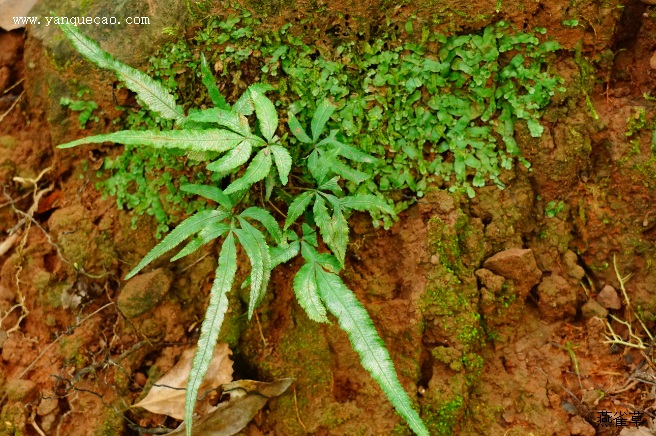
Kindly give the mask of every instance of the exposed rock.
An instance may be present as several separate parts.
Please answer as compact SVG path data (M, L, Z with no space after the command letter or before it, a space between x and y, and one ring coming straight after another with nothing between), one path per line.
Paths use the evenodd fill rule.
M656 70L656 52L654 52L650 59L650 67L655 70ZM651 0L654 1L654 2L650 4L656 4L656 0ZM647 1L649 4L649 0ZM646 0L642 0L644 1Z
M532 250L528 249L511 248L507 250L497 253L485 261L484 266L487 269L500 276L513 280L517 293L520 298L524 298L529 292L532 287L539 283L542 273L538 268Z
M634 428L636 427L632 428L631 427L622 429L620 433L619 432L619 436L653 436L653 432L647 427L641 426L642 427Z
M622 304L616 290L610 285L606 285L599 293L596 298L596 301L602 306L607 309L619 310L621 308Z
M59 407L58 399L54 398L43 398L39 404L37 411L38 416L44 416L57 411Z
M604 318L608 315L608 311L601 305L596 301L590 298L582 307L582 314L586 319L596 317L600 318Z
M497 293L501 291L505 281L504 277L497 275L493 273L488 269L482 268L483 269L476 270L475 273L476 276L487 289L492 292Z
M17 17L28 16L31 9L37 1L35 0L0 0L0 27L7 31L23 27L25 27L25 25L21 23L16 23L12 18Z
M569 428L571 435L592 436L596 435L596 431L594 427L587 422L583 417L579 416L574 416L571 420Z
M118 296L117 303L118 307L127 318L133 318L142 315L155 307L167 293L172 283L172 279L163 268L161 268L148 273L139 275L129 281Z
M28 380L12 379L7 382L4 391L7 395L10 401L22 402L26 402L30 400L37 392L37 385L32 381Z
M570 318L576 315L577 288L562 277L557 275L552 275L544 278L538 287L539 302L538 306L541 313L544 318L551 321L560 320Z
M583 268L578 264L578 256L572 250L567 250L563 256L563 262L567 272L569 276L577 280L581 280L585 276L585 272Z

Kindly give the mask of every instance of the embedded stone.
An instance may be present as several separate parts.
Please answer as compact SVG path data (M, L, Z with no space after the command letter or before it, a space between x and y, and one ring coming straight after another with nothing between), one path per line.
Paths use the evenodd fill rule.
M119 295L117 302L118 307L127 318L133 318L142 315L157 306L162 299L168 292L172 282L172 278L164 269L160 268L148 273L142 274L133 278L128 282Z
M617 292L611 285L606 285L599 293L596 298L596 301L602 306L607 309L618 310L621 308L622 304Z
M590 298L582 307L582 313L583 317L587 319L595 317L601 318L605 318L608 314L608 310L606 309L596 301Z
M486 260L483 266L497 275L513 280L517 292L520 298L524 298L529 292L532 287L539 283L542 274L537 265L532 250L528 249L512 248L495 254Z

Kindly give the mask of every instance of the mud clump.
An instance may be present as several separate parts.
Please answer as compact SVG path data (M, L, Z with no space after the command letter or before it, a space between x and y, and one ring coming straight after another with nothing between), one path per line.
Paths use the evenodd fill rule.
M123 289L119 295L117 302L118 307L126 317L131 319L144 314L154 308L163 298L168 292L172 283L172 279L164 269L160 268L151 272L137 276L130 280Z
M554 321L564 319L571 319L576 315L577 289L566 279L557 275L552 275L544 278L538 287L539 302L538 307L543 318L549 321Z
M487 259L483 266L494 273L507 279L513 280L518 295L523 298L527 295L532 287L539 283L542 273L538 268L532 251L529 249L513 248L500 252Z

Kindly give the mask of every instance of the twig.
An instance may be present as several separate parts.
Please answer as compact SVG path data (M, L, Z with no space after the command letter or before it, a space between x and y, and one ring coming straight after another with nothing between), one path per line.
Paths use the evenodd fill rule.
M305 433L307 434L307 429L302 420L299 413L297 398L295 386L293 388L294 400L296 415L299 422L303 428Z
M254 311L256 320L259 330L262 341L265 348L267 345L267 343L263 334L263 332L259 319L257 312L258 311Z
M8 88L4 90L3 94L6 94L23 82L26 79L22 78L14 84L9 87Z
M20 100L24 94L25 92L24 90L16 99L12 104L8 110L0 116L0 122L2 122L7 115L11 112Z

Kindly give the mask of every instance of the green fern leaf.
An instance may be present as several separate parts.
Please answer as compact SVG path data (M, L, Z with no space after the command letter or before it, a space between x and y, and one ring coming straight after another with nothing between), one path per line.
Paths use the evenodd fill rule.
M288 176L291 170L292 164L292 159L289 153L286 149L281 146L273 145L269 147L273 155L276 165L280 179L283 185L286 185L288 181Z
M230 107L225 98L221 94L217 86L213 75L207 63L205 56L201 52L201 66L202 82L205 86L207 88L208 94L214 106L221 109L229 110Z
M311 130L314 142L317 141L325 126L328 120L329 120L336 108L336 107L327 100L320 104L315 111L315 112L311 121Z
M322 238L326 244L333 252L342 265L344 264L346 250L348 243L348 224L339 207L334 207L332 218L329 214L324 200L321 196L317 196L315 201L313 210L315 221L320 231Z
M269 141L271 141L276 131L278 124L278 116L274 105L264 94L259 92L258 88L254 87L250 87L249 90L254 107L259 123L262 135Z
M378 210L387 213L391 215L395 215L394 209L388 204L381 199L373 195L367 194L355 195L342 198L338 200L343 208L366 212L373 210Z
M374 163L378 160L370 155L361 151L354 147L345 144L339 141L335 137L338 130L334 130L330 132L330 136L322 141L316 146L321 146L326 144L330 144L337 149L339 155L347 159L358 162L365 163Z
M331 235L332 236L331 240L326 242L342 265L344 264L346 251L347 249L349 236L348 235L349 230L348 223L343 214L341 208L334 207L333 215L330 221Z
M186 390L185 417L186 432L187 436L191 436L193 411L195 407L199 388L210 364L228 305L227 293L231 290L237 266L236 250L232 231L226 238L222 246L215 277L211 291L209 304L201 328L201 332L188 381Z
M267 231L273 238L276 244L280 244L282 239L282 233L280 228L277 222L273 216L267 210L257 207L249 207L240 214L239 216L246 218L250 218L258 221L264 226Z
M370 175L354 169L348 166L336 159L334 159L328 164L332 171L345 179L352 181L357 184L359 184L366 180L370 178Z
M316 267L313 262L308 262L301 267L295 276L293 283L294 292L300 305L305 311L309 318L317 322L330 323L326 316L326 309L321 301L317 291L317 286L315 273Z
M221 222L215 222L204 228L198 233L197 237L193 239L177 254L170 260L173 262L186 256L196 251L204 245L221 236L230 230L230 226L228 224Z
M179 187L182 191L202 196L211 200L219 204L225 208L225 209L230 210L233 208L233 203L231 199L222 191L218 188L210 185L189 184Z
M252 96L250 91L252 87L256 92L263 94L269 91L275 89L270 85L261 83L257 83L250 86L241 96L233 106L232 109L235 112L247 116L251 115L254 112L255 108L253 104Z
M249 300L248 317L250 320L257 306L263 297L267 287L270 276L271 266L271 261L268 247L262 234L256 229L241 217L238 217L241 227L241 229L234 230L251 263L251 292Z
M218 108L212 108L199 111L190 112L190 114L186 117L185 122L202 123L210 123L225 127L234 132L244 136L248 136L251 134L247 119L243 116L231 111Z
M114 59L99 47L97 43L84 35L74 26L69 24L61 24L60 28L78 52L101 68L112 70L117 76L131 90L136 93L140 100L147 105L149 109L153 110L165 119L182 120L185 114L176 106L175 99L164 86L140 71L126 65Z
M341 192L342 190L338 183L339 178L340 177L336 176L327 181L318 187L317 190L322 191L324 191Z
M315 192L309 191L305 191L294 199L290 205L287 212L287 216L284 227L285 230L289 228L298 218L298 217L302 215L309 204Z
M319 295L330 312L337 317L340 326L347 334L353 347L360 356L362 365L378 383L397 411L405 420L416 434L422 436L430 436L428 431L418 414L412 407L411 401L397 378L393 363L383 342L380 338L366 310L337 275L327 272L320 268L316 268L316 275Z
M229 194L246 189L255 183L265 178L271 169L272 161L272 156L267 147L259 151L250 164L242 177L238 179L229 185L223 193Z
M222 220L226 215L226 211L216 210L205 210L197 213L184 221L180 224L172 231L144 257L134 269L128 273L124 280L127 280L135 275L155 259L174 248L191 235L198 232L215 220Z
M106 134L97 135L83 138L57 146L60 148L71 148L82 144L112 142L128 145L144 145L156 148L177 149L196 151L203 151L224 152L236 146L243 141L243 136L226 130L212 129L208 130L182 130L160 131L133 131L127 130Z
M281 264L287 262L296 256L297 256L300 250L300 242L295 241L283 246L271 247L270 248L271 265L272 269Z
M313 143L312 139L309 137L294 114L290 112L288 115L288 125L292 134L301 142L304 143L309 144Z
M207 165L206 168L211 171L222 173L227 173L241 166L247 162L251 155L252 151L251 140L245 140L229 151L220 159Z

